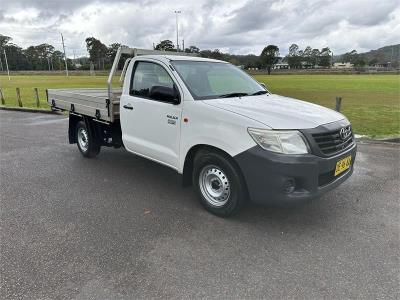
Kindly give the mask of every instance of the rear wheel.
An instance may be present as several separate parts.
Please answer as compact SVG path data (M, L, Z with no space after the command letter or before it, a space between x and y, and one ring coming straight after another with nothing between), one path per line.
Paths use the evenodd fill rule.
M217 152L200 151L195 157L194 164L193 180L201 203L205 209L214 214L223 217L227 217L239 211L246 198L246 188L240 172L232 160L221 153Z
M78 148L84 157L91 158L96 156L100 151L100 147L86 126L86 124L82 121L77 122L76 131L77 142Z

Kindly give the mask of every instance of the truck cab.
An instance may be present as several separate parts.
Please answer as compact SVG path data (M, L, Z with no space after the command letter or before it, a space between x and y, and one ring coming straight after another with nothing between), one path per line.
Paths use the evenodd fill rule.
M121 77L122 90L115 92L109 84L108 96L105 100L106 112L101 111L88 113L82 107L90 107L89 100L81 97L77 102L79 92L67 91L48 90L48 100L54 109L70 110L69 143L77 143L80 151L86 157L95 157L103 146L123 147L129 152L147 158L174 169L182 175L184 185L193 185L204 208L216 215L226 217L238 211L247 200L259 203L293 203L318 197L341 184L352 174L356 151L356 144L350 122L340 113L314 104L273 94L242 70L226 62L193 56L173 55L169 52L143 55L136 55L125 64Z

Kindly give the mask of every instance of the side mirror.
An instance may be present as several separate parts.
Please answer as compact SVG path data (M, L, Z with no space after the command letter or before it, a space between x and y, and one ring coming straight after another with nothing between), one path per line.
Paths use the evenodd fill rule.
M259 82L260 85L267 90L267 86L262 82Z
M175 87L173 88L168 87L164 86L154 86L150 88L149 97L155 100L157 100L167 102L174 104L178 104L180 103L180 99L179 94Z

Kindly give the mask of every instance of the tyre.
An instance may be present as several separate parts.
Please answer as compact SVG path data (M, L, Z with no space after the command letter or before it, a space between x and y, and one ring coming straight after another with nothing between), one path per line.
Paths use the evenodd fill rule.
M220 217L227 217L239 211L247 197L247 191L240 171L231 158L221 153L201 150L195 157L194 161L193 182L201 204L208 211Z
M81 121L79 121L76 126L76 130L77 144L78 148L84 157L90 158L94 157L99 154L100 151L100 147L86 126L85 122Z

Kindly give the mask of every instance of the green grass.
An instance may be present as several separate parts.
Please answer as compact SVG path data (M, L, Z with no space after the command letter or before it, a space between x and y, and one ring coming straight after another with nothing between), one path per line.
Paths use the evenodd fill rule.
M259 81L265 83L271 92L278 94L312 102L330 108L334 108L336 96L342 96L342 112L351 122L356 133L376 137L400 135L400 75L276 75L272 76L262 75L256 75L255 78Z
M45 90L51 88L51 89L64 88L83 88L102 87L106 88L107 76L68 76L70 77L62 76L23 75L19 76L12 76L10 81L7 76L0 76L0 87L2 88L5 99L6 106L17 106L16 93L16 89L18 86L21 90L21 98L24 107L36 107L36 103L34 93L34 88L38 88L41 108L49 108L46 102L46 97ZM115 81L119 80L116 77Z
M266 84L271 92L308 101L334 109L336 96L342 96L342 111L352 123L356 133L376 137L400 135L400 75L275 75L271 76L263 75L255 75L257 80ZM54 76L28 75L26 76L12 76L10 82L6 76L0 76L0 82L6 101L6 106L17 106L15 88L20 87L24 107L35 107L33 88L39 88L41 105L42 108L48 108L45 98L45 89L50 88L106 87L106 76L100 76L93 77L87 76Z

